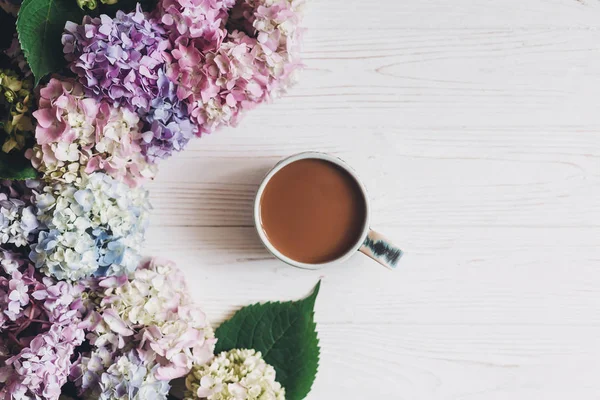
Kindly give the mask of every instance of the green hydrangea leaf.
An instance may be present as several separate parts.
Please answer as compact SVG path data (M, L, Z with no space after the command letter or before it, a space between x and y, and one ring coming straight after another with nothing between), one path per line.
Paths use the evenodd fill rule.
M18 180L33 179L37 177L37 172L31 165L30 161L25 158L21 153L12 153L6 154L0 150L0 180L6 179L11 180Z
M276 379L286 390L286 400L302 400L310 391L317 373L320 352L314 317L314 304L320 288L320 281L310 296L302 300L294 302L272 302L261 304L255 304L242 308L230 319L222 324L215 332L217 338L216 353L237 348L242 349L254 349L261 352L266 362L274 367L276 371Z
M50 73L59 71L64 67L65 63L61 41L62 34L67 21L72 21L78 23L82 21L83 13L79 8L76 1L72 0L24 0L18 15L17 28L19 40L26 58L35 77L37 85L42 78Z

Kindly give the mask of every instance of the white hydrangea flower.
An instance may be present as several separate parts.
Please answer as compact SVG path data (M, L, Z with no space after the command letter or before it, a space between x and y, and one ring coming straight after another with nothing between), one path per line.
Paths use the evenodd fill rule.
M130 280L124 284L113 288L106 288L102 302L102 306L112 308L125 322L135 325L160 325L170 320L172 313L177 313L180 306L192 303L183 274L172 262L159 259L153 259L136 270Z
M132 139L139 135L138 129L139 119L137 114L125 108L110 108L109 116L105 123L101 126L102 132L99 139L96 143L96 150L103 153L115 154L121 151L124 145L130 144Z
M140 188L132 188L103 173L95 173L90 175L84 175L74 183L56 182L46 187L36 195L37 213L38 219L47 227L39 234L37 243L32 249L30 257L42 272L60 279L76 280L91 276L101 276L125 274L131 273L137 267L140 257L139 251L142 245L150 208L147 191Z
M12 244L18 247L26 246L31 243L35 233L39 227L39 222L34 207L31 202L32 190L30 190L38 185L37 181L20 182L0 181L0 245L5 244Z
M208 365L195 366L186 379L187 390L184 399L189 400L201 399L214 400L285 400L285 390L276 380L276 374L274 368L265 362L260 352L247 349L236 349L221 353Z

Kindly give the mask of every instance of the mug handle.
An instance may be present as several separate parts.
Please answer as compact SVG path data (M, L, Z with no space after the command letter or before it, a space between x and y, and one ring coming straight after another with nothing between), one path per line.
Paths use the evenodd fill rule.
M399 248L391 243L385 236L371 229L370 228L365 240L359 250L360 251L387 268L391 270L394 270L403 254L403 251Z

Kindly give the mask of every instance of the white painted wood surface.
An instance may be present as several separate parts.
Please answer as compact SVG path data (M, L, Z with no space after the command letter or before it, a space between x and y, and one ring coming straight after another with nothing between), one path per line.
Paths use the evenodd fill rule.
M157 180L149 186L155 208L147 248L149 253L173 258L186 272L194 294L216 325L241 306L255 301L294 299L305 295L321 277L324 284L315 310L323 352L320 370L309 400L365 399L600 399L600 18L600 0L309 0L305 53L306 71L287 97L250 113L237 129L227 129L195 141L188 150L164 164ZM372 196L374 226L401 244L407 254L394 274L359 254L342 266L320 271L296 270L272 259L261 245L252 227L251 204L262 175L281 157L311 148L340 155L361 174Z

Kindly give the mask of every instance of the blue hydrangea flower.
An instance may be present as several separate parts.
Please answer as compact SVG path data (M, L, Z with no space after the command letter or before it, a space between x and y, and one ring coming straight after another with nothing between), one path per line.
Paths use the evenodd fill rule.
M85 399L111 400L116 399L145 400L166 400L170 387L168 380L157 380L154 373L158 367L153 353L134 349L119 356L100 349L98 351L82 357L81 361L74 371L79 378L76 383L80 388Z

